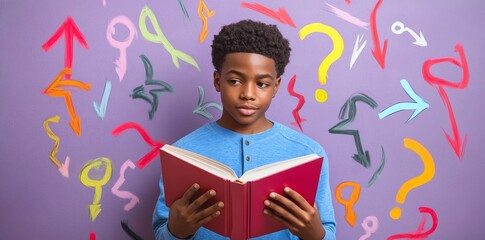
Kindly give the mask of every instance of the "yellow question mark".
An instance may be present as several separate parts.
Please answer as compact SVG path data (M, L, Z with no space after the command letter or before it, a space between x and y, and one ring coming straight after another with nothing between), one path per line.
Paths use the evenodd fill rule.
M95 190L93 202L89 207L90 217L91 221L94 221L100 212L101 208L100 199L101 201L102 187L110 180L112 173L112 167L110 159L103 157L101 157L90 161L85 164L81 171L80 175L80 179L81 183L88 187L94 188ZM89 177L89 173L92 168L94 168L98 171L102 164L105 166L105 172L103 176L100 180L94 180Z
M330 37L334 45L333 49L330 53L321 63L318 70L318 76L319 80L322 85L326 84L327 74L329 68L334 62L340 58L343 52L344 48L344 42L341 36L338 31L331 27L327 25L320 23L312 23L303 27L299 32L300 39L302 40L311 33L318 32L326 34ZM326 101L328 97L328 95L326 91L322 89L317 89L315 92L315 97L317 101L322 103Z
M396 196L396 202L403 204L409 191L422 185L430 181L434 176L435 170L435 166L434 161L432 156L426 148L417 141L409 138L404 138L404 147L412 150L418 154L421 158L423 162L424 168L423 172L418 176L411 179L405 182L400 188ZM392 219L396 220L401 217L401 208L398 206L392 209L389 214Z

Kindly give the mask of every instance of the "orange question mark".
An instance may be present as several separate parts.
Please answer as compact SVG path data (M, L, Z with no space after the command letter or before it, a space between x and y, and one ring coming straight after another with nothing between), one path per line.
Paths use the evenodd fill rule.
M361 187L358 183L349 181L345 182L343 182L338 185L335 192L335 196L337 201L343 205L344 205L345 209L345 218L348 223L353 227L355 224L357 216L354 210L353 211L353 206L358 200L360 195ZM348 200L343 199L341 195L341 190L346 187L353 187L353 189Z
M409 191L422 185L430 181L434 177L435 169L435 165L432 156L426 148L417 141L409 138L404 138L404 147L412 150L418 154L423 162L424 168L423 172L418 176L411 179L405 182L400 188L396 196L396 202L403 204ZM401 208L398 206L392 209L389 214L392 219L396 220L401 217Z
M341 36L338 31L331 27L327 25L320 23L312 23L303 27L299 32L300 39L303 40L307 36L312 33L317 32L323 33L329 36L333 42L334 46L333 50L324 59L321 63L318 70L318 77L321 84L322 85L326 84L327 73L331 65L340 58L343 52L344 48L344 42ZM321 89L317 89L315 92L315 97L317 101L323 103L328 99L328 94L325 90Z

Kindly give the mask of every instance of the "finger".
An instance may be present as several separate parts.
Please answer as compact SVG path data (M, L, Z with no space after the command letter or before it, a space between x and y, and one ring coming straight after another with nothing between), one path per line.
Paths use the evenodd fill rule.
M296 230L296 228L291 224L287 221L281 217L275 214L272 210L266 209L264 209L263 213L278 221L283 224L286 228L291 231Z
M312 211L313 209L313 208L306 200L306 199L297 192L288 187L285 187L284 192L289 195L299 207L305 211Z
M284 196L278 195L277 194L274 196L270 196L271 199L277 199L278 202L273 202L269 200L265 200L264 203L267 209L271 210L272 214L278 216L286 221L291 225L295 225L297 226L301 225L301 221L298 218L299 214L297 215L293 212L297 212L297 210L289 210L292 208L298 208L295 204L288 199L287 200ZM273 195L274 193L270 194Z
M199 225L202 225L208 222L217 217L221 214L221 211L220 210L224 207L224 203L222 202L218 202L207 208L197 213L196 218L198 222Z
M195 183L192 186L187 189L181 199L187 204L191 203L190 202L190 200L194 195L200 188L199 184Z
M208 200L214 196L216 195L216 191L212 190L209 190L197 198L191 203L190 204L188 210L191 211L197 211L197 209L201 206Z

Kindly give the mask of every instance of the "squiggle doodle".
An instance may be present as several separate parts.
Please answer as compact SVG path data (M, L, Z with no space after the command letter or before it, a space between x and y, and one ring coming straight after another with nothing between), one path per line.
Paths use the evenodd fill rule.
M127 222L122 221L121 224L122 228L125 232L126 233L130 236L132 240L144 240L138 235L131 229L130 228L127 223Z
M125 172L128 167L134 170L136 167L134 163L130 160L129 159L121 166L120 171L120 176L118 180L116 182L111 189L112 193L120 198L125 199L130 199L130 202L128 203L124 206L124 210L127 211L131 210L135 205L139 203L139 199L137 196L130 192L126 191L120 191L119 189L123 184L125 180Z
M426 207L420 207L419 210L421 213L425 213L429 214L432 218L433 223L432 224L431 228L427 231L423 233L415 233L399 234L393 235L387 238L387 240L403 239L407 239L416 240L420 238L426 238L430 235L437 229L438 223L438 219L437 215L433 209Z
M139 161L135 164L141 169L142 169L152 160L159 154L159 150L165 143L152 140L146 131L139 125L135 123L131 122L127 122L117 127L112 131L112 136L116 136L125 131L129 129L134 129L141 135L145 142L152 146L152 150L144 156L138 160Z
M118 75L120 81L122 81L126 73L127 65L127 56L126 51L132 42L135 36L137 36L137 32L135 26L129 18L125 16L118 16L111 20L107 28L106 37L111 46L118 48L120 52L120 56L115 62L116 67L115 69ZM129 34L125 41L121 42L114 39L112 35L116 33L115 26L116 24L120 24L125 26L129 29Z
M176 68L180 68L179 59L195 67L200 71L200 69L196 61L192 57L185 53L181 51L174 48L163 33L159 25L155 15L149 7L145 5L140 14L139 21L139 27L142 34L145 39L152 42L162 44L169 53ZM146 23L146 18L149 19L157 35L155 35L148 31Z
M65 90L61 87L76 87L86 91L90 90L91 85L75 80L62 80L62 76L71 74L71 68L64 68L45 90L41 93L48 95L52 97L63 97L71 119L69 123L74 132L79 136L81 135L81 119L77 115L75 111L71 96L71 92Z
M140 55L140 57L144 63L146 76L145 83L147 85L153 85L160 86L163 88L149 90L149 94L150 94L152 98L151 100L146 93L143 85L136 87L133 91L133 95L129 95L134 99L140 98L147 102L151 105L151 109L149 112L149 119L151 120L157 110L159 101L159 96L167 92L174 92L173 87L169 84L163 81L159 80L153 80L153 70L152 65L149 60L145 55Z
M363 221L361 225L364 230L366 233L366 234L362 236L357 240L364 240L368 239L371 235L371 234L376 232L378 228L379 223L377 217L373 216L367 216Z
M338 185L335 191L335 195L337 202L341 203L345 208L345 218L348 224L353 227L355 224L355 220L356 222L357 215L353 209L353 207L357 202L360 196L361 187L358 183L354 182L346 181L348 182L343 182ZM348 200L343 199L342 196L342 189L347 187L352 187L352 191Z
M293 108L292 114L296 122L295 121L296 124L300 129L303 133L302 124L302 122L306 121L306 119L302 119L299 114L299 112L305 103L305 99L303 95L299 94L294 91L294 87L296 80L296 75L294 75L289 82L288 87L288 91L290 95L295 97L298 99L298 103L294 110Z
M105 157L101 157L88 162L87 162L82 169L80 175L80 180L82 184L88 187L94 188L95 192L94 194L93 203L89 205L90 218L93 222L102 210L100 202L102 193L102 187L110 180L112 173L112 169L111 160ZM93 168L99 170L101 166L104 166L104 173L103 177L99 180L94 180L89 177L89 173Z
M208 108L213 107L221 111L222 111L223 108L218 103L214 102L208 102L204 103L205 93L203 87L199 86L198 85L198 90L199 94L198 103L194 110L193 109L193 113L198 114L208 119L212 119L213 117L207 110Z
M58 123L60 119L60 116L56 115L56 116L48 118L45 120L43 125L48 136L53 140L54 140L54 146L50 154L50 159L53 164L57 167L59 171L64 177L69 178L69 170L70 158L67 156L64 164L61 164L59 160L57 158L58 150L60 142L60 138L50 129L49 124L51 122L53 122Z
M257 3L253 3L253 4L245 2L241 2L241 7L242 7L254 10L270 17L280 22L281 23L289 25L295 28L297 28L295 24L284 8L280 8L276 11L275 11Z
M210 12L207 6L204 2L205 1L201 0L199 1L198 10L198 14L202 21L202 29L199 35L199 42L201 43L204 41L208 34L208 18L213 17L216 11L212 10ZM207 15L204 15L204 11L205 13Z

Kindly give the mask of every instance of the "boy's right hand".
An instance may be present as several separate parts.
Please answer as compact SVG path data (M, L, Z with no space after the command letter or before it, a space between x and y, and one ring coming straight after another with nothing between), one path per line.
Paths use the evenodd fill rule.
M210 221L220 215L220 211L224 206L223 202L218 202L204 209L199 208L209 199L216 195L215 190L209 190L191 202L190 201L194 195L201 187L197 184L193 184L184 194L181 198L175 201L170 208L168 223L168 229L176 238L187 238L194 234L202 225Z

